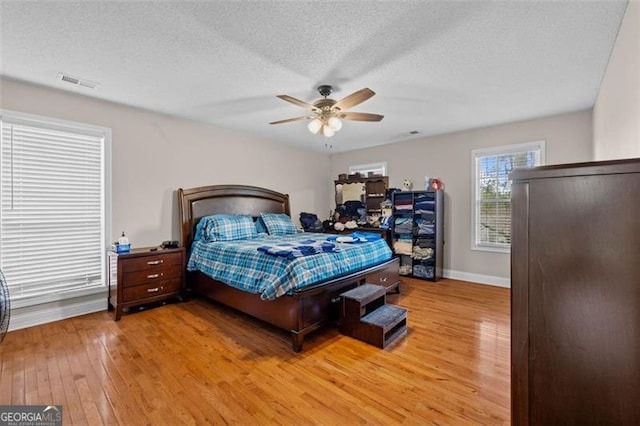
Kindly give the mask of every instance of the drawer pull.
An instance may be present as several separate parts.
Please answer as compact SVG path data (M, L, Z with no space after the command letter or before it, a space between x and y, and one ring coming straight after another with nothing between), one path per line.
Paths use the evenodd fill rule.
M381 276L379 280L379 281L384 283L385 282L386 282L388 278L386 277L388 276Z
M341 301L341 297L339 295L338 297L332 298L330 301L330 303L335 304L335 303L339 303Z
M161 287L159 287L147 289L147 292L152 293L157 292L163 289L162 285Z
M159 277L163 275L163 273L158 274L158 273L154 274L147 275L148 280L149 279L154 279Z
M156 260L154 261L150 261L146 263L149 265L155 265L162 264L163 262L163 260Z

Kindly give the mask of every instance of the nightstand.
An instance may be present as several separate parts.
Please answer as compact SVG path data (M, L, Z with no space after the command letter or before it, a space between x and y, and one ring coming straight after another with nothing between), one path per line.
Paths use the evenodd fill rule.
M176 248L151 250L151 248L142 248L134 249L128 253L121 253L109 252L107 256L107 263L109 282L109 292L108 303L115 311L115 321L119 320L123 312L134 306L160 301L175 297L181 299L185 288L185 248Z

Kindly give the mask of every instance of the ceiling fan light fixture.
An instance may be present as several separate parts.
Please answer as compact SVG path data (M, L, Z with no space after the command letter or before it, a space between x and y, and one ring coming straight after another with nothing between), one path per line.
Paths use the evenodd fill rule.
M320 119L316 118L315 119L310 122L309 121L308 127L307 125L309 131L313 134L317 134L323 126L323 124Z
M336 117L332 117L328 119L327 125L336 132L340 130L341 129L343 124L341 120Z
M330 126L326 124L322 127L323 135L326 137L331 137L335 135L335 130Z

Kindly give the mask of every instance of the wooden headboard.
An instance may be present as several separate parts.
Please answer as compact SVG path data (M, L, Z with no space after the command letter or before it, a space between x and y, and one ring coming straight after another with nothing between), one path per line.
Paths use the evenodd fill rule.
M186 189L179 188L178 192L181 229L180 234L180 245L189 248L193 240L195 228L200 219L205 216L218 213L229 214L247 214L257 217L261 213L283 213L290 215L289 195L263 188L243 185L215 185Z

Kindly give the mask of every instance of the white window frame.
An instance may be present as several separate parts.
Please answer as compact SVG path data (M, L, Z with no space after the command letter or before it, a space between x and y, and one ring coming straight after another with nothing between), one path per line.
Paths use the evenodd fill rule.
M109 128L25 113L0 108L0 123L3 127L6 121L12 124L20 124L47 129L98 135L103 138L103 159L102 168L103 190L102 194L103 202L102 208L101 251L100 257L101 285L87 288L68 290L61 292L12 298L12 309L20 308L96 294L105 293L107 288L106 261L106 253L109 246L108 241L111 234L111 204L112 196L111 179L112 157L112 130ZM64 249L64 241L60 241L62 251Z
M510 253L510 245L481 242L480 239L479 219L480 211L480 195L479 168L480 160L485 157L499 155L506 155L532 151L537 152L537 166L544 165L546 160L546 140L537 141L472 150L471 155L471 190L472 194L471 207L471 249L475 250L504 253Z
M369 172L373 172L375 174L379 174L382 176L387 176L387 162L378 162L374 163L363 164L353 165L349 165L349 174L359 173L363 176L367 177Z

